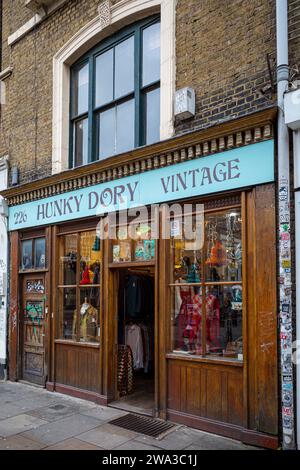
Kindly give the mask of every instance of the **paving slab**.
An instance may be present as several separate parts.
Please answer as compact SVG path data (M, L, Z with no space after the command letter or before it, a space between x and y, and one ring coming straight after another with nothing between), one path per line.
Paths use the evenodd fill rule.
M0 421L0 437L8 437L17 434L21 433L27 430L36 428L47 423L46 421L35 417L24 414L22 414L6 419Z
M107 450L113 449L121 445L130 440L132 440L138 436L138 434L134 432L123 429L113 425L108 424L104 424L104 425L82 434L78 435L77 438L84 441L92 444L97 445Z
M108 407L100 406L99 405L94 408L90 410L82 411L81 412L82 414L93 417L99 419L104 422L106 422L123 416L129 413L126 412L121 410Z
M97 450L99 451L104 450L99 447L80 440L75 438L70 438L65 440L51 446L45 448L44 450Z
M55 403L48 406L29 411L28 414L50 422L54 421L70 416L74 414L79 414L81 410L80 406L76 404L71 405L63 403Z
M130 451L139 450L156 450L154 451L162 450L158 447L155 447L151 445L147 444L134 440L130 440L119 446L113 449L116 450L126 450Z
M42 444L27 438L18 434L7 438L0 439L0 450L40 450L45 446Z
M182 428L180 427L169 433L164 437L160 439L160 438L155 439L144 435L140 435L135 439L140 442L158 447L165 450L180 450L184 449L188 446L193 444L193 438L186 433L182 432Z
M80 414L76 414L63 419L62 419L45 424L37 429L23 433L22 436L35 440L48 446L55 444L65 439L73 437L78 434L85 432L99 426L99 420L86 416Z

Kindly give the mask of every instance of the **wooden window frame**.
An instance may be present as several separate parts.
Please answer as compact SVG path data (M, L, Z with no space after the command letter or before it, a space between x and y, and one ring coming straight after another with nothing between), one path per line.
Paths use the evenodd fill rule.
M132 99L134 100L134 148L146 145L146 106L145 102L147 93L156 89L160 89L160 79L143 86L142 81L142 48L143 42L142 38L143 30L156 23L160 22L160 16L155 15L127 27L103 41L96 47L92 49L71 67L70 94L70 102L69 113L70 117L69 140L69 168L75 168L75 150L74 146L75 132L75 123L86 118L88 119L88 152L87 161L81 163L84 165L99 160L98 117L101 112L116 107L117 105ZM95 63L97 56L111 49L131 36L134 36L134 91L96 108L95 104L96 70ZM74 101L73 90L73 85L75 73L85 64L89 64L88 93L88 110L80 114L73 114L73 105ZM115 156L115 154L100 159L102 160Z
M185 356L179 352L173 351L173 337L170 333L167 343L167 351L166 358L169 359L189 360L201 362L207 362L240 366L242 367L244 363L245 352L247 341L245 337L246 333L246 314L247 310L246 301L246 239L246 232L247 228L245 214L245 194L242 192L240 202L235 204L230 204L220 207L204 209L204 215L218 213L234 209L240 209L242 220L241 226L242 258L242 281L206 281L204 276L202 281L193 283L180 283L180 287L200 287L202 299L202 314L201 325L203 353L201 355L197 354L189 356ZM239 285L242 287L243 297L242 322L243 346L243 360L207 354L206 345L206 289L210 286L229 286L232 285ZM175 288L179 288L177 283L167 283L168 288L169 306L168 310L169 314L167 319L168 327L168 331L171 333L171 307L172 303L171 298ZM202 267L203 277L205 272L204 257L202 257ZM206 243L206 238L204 238L203 252L205 253ZM171 254L171 244L169 244L168 253ZM172 274L169 271L169 276Z
M24 235L25 236L20 237L19 245L20 259L19 273L22 274L37 273L42 272L46 272L48 271L48 267L47 244L47 238L45 234L37 234L28 236ZM44 239L45 241L45 267L43 268L36 268L35 263L35 243L37 239ZM32 254L32 267L27 269L23 269L22 266L22 246L23 242L27 242L25 241L31 241L31 246L32 246L31 250Z
M58 276L56 280L55 290L57 291L67 289L75 289L76 303L76 339L67 339L61 338L61 311L59 301L57 303L57 310L56 314L57 318L56 326L54 335L55 337L54 342L56 343L86 346L97 348L101 346L102 325L103 299L103 240L100 240L100 251L101 255L100 270L100 284L89 284L88 288L99 287L100 291L99 295L100 299L100 303L98 311L98 319L97 328L100 327L100 336L96 336L97 340L93 342L89 341L80 341L80 289L85 287L80 285L80 266L81 246L80 242L82 233L93 232L96 234L96 228L94 224L92 226L88 223L85 227L84 225L77 230L76 229L58 232L56 241L57 245L57 250L58 256L56 261L57 265L57 270ZM60 247L61 241L65 236L76 235L77 254L76 265L76 284L69 285L58 282L61 275L59 265L60 254L61 252Z

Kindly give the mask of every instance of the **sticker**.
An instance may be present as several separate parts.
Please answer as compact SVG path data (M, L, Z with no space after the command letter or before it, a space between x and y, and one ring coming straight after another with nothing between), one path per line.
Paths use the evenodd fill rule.
M178 220L173 220L171 223L171 229L170 227L171 236L174 237L179 236L180 234L180 221Z
M283 383L282 388L283 391L288 392L286 391L292 392L293 390L293 383L291 382L287 382L289 383Z
M286 416L291 416L292 414L292 408L290 407L282 407L283 415Z
M288 433L291 428L292 430L292 420L291 416L283 415L283 428L287 428L287 431Z
M288 199L288 191L287 186L283 186L279 188L279 200L282 201L287 201Z
M289 260L282 260L282 263L281 264L284 269L292 267L291 266L291 261Z
M282 395L282 402L284 407L290 407L291 410L293 400L293 396L291 391L284 391Z
M290 240L290 234L287 232L285 232L281 234L281 240L285 241Z

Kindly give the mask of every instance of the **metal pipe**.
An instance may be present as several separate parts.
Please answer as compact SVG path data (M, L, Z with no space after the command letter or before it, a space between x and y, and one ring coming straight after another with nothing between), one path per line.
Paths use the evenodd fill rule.
M295 233L296 255L296 354L294 353L296 357L296 397L297 425L297 429L296 429L298 449L300 449L300 372L300 359L299 355L300 347L300 249L296 249L300 246L300 130L298 130L293 132L294 167L294 177L295 199Z
M290 224L290 176L289 153L289 132L284 120L284 94L288 90L289 80L288 53L288 7L287 0L276 0L276 28L277 50L277 82L278 104L278 134L277 138L278 164L278 216L279 226L278 230L279 236L279 266L280 274L279 297L280 341L280 358L281 372L280 376L281 394L282 432L282 447L287 450L295 448L293 376L292 349L292 316L291 261Z

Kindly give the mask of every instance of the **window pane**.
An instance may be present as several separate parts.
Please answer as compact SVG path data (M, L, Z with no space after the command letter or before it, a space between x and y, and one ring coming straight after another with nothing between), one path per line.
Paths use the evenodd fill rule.
M35 267L41 269L46 267L46 247L45 238L39 238L35 240Z
M204 232L204 218L203 213L199 212L198 214L189 215L185 215L185 218L172 220L170 224L171 242L171 283L195 283L203 281L202 265Z
M88 90L89 70L89 66L90 65L86 64L74 73L73 86L73 117L87 112L88 108Z
M125 95L133 91L134 89L134 38L133 36L119 44L115 48L115 99Z
M97 341L100 335L99 322L100 296L100 271L101 261L100 240L97 236L96 231L81 232L80 239L80 317L80 341Z
M130 100L117 106L117 130L116 149L116 153L121 153L134 148L134 100Z
M62 339L76 340L76 324L77 320L76 301L76 288L58 288L59 314L59 338Z
M206 254L205 258L206 272L206 281L242 281L242 241L241 243L242 230L241 209L235 209L205 216L206 234Z
M146 94L146 144L150 144L154 142L158 142L160 139L160 89L158 88Z
M160 23L155 23L155 24L143 30L143 81L142 79L143 86L145 86L160 79Z
M82 120L74 122L74 166L76 167L87 163L88 159L88 118Z
M99 114L99 157L100 159L108 157L115 153L115 121L115 108L112 108Z
M215 285L207 287L206 294L206 350L207 354L239 359L243 360L242 324L242 285L226 286Z
M96 59L96 90L95 103L96 107L100 106L113 100L113 49L110 50L100 55Z
M60 242L60 253L59 276L59 285L76 285L77 253L77 237L76 233L75 234L63 236L59 238Z
M83 232L80 236L80 255L81 253L80 262L80 286L91 285L96 285L100 284L100 265L101 261L100 240L96 235L96 231L91 231L87 232Z
M202 347L202 300L201 287L193 286L182 286L180 287L172 288L172 301L173 305L172 326L172 347L174 352L178 352L186 354L203 354Z
M21 261L21 268L24 269L32 269L33 267L32 248L32 240L27 240L22 242L22 246L21 250L22 254Z
M85 286L80 289L80 341L85 342L95 342L99 341L100 334L99 311L100 287L92 287Z

